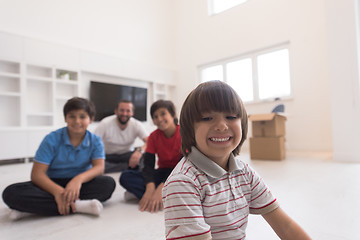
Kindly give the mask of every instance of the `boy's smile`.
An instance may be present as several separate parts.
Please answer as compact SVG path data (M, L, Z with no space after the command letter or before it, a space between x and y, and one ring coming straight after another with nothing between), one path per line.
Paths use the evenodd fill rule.
M212 141L217 142L225 142L229 140L230 138L231 137L227 137L217 138L214 137L209 139Z
M77 110L73 110L67 113L66 118L65 116L65 121L67 124L68 129L70 136L71 134L76 135L86 134L85 133L89 124L92 122L88 114L85 110L81 109Z
M241 119L233 114L229 114L218 112L212 112L204 114L202 120L194 124L196 147L204 154L212 160L220 165L221 167L226 168L228 158L231 152L237 147L240 142L242 137L241 124Z
M160 108L156 110L153 115L153 121L156 126L162 131L166 133L168 132L172 132L174 131L176 127L174 123L174 118L169 112L166 108Z

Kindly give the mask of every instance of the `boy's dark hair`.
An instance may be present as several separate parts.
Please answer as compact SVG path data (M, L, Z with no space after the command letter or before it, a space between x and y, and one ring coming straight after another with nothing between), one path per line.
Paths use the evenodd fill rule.
M154 112L160 108L166 108L171 115L174 119L175 126L176 125L178 124L178 120L176 116L176 110L174 105L173 102L166 100L158 100L151 105L150 112L152 119L153 119Z
M81 109L85 110L88 114L91 120L93 120L96 112L94 104L90 101L84 98L76 97L72 97L74 98L69 99L64 106L63 110L64 116L65 118L70 111L77 110L81 110Z
M203 83L199 85L189 94L184 103L180 115L180 131L182 142L182 153L185 157L190 154L192 146L196 146L194 126L194 123L201 121L203 113L212 112L224 112L234 114L241 119L242 134L242 138L238 146L233 150L233 154L237 156L240 152L240 149L247 136L248 124L248 119L246 111L241 99L232 87L225 83L217 80Z

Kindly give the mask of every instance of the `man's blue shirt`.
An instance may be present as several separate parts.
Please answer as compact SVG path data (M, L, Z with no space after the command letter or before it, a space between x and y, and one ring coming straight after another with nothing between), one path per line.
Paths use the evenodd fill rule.
M47 175L51 178L72 178L81 173L91 168L91 164L92 160L105 158L104 147L103 143L100 137L86 130L86 134L81 144L75 148L70 142L67 127L64 127L50 133L44 138L36 153L34 161L44 164L49 165Z

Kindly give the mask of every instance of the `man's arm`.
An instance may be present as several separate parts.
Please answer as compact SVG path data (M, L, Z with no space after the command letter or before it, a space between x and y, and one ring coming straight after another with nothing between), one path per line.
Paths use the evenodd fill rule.
M142 139L144 143L144 144L141 148L141 149L143 153L146 149L148 137L146 137Z
M142 140L144 143L144 145L139 147L136 147L135 150L140 152L143 153L145 152L147 144L147 141L148 137L143 138Z

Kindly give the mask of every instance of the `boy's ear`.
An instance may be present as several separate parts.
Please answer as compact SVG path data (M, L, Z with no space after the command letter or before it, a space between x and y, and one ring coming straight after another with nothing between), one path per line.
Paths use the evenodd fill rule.
M94 115L90 120L90 124L91 123L94 121L95 117Z

